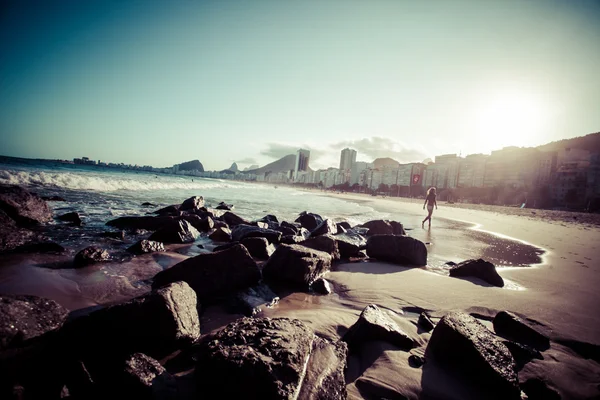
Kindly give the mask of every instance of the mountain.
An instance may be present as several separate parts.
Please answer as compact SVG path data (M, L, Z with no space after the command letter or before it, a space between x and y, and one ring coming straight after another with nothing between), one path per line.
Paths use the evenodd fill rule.
M391 158L387 157L383 158L378 158L373 161L374 167L375 168L377 169L385 167L391 167L396 168L399 166L399 162Z
M190 161L182 163L178 165L180 171L190 171L194 170L202 172L204 172L204 169L202 163L198 160L192 160L194 161Z
M234 161L233 163L229 169L231 171L235 172L239 172L239 170L238 166Z
M248 167L244 168L243 172L248 172L246 171L254 170L259 168L259 165L255 164L252 165Z
M577 149L581 149L590 151L590 153L600 152L600 132L592 133L585 136L578 137L551 142L537 147L536 148L541 151L557 151L568 148Z
M284 172L288 172L295 168L296 156L295 154L291 154L285 156L280 159L266 165L260 168L255 169L246 171L247 173L251 173L259 175L268 172L275 173Z

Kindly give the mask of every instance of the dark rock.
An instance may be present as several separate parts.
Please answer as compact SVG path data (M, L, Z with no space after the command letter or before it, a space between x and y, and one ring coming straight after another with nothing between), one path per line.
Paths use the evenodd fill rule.
M204 232L208 232L214 228L214 222L212 218L208 216L203 218L197 215L191 214L182 216L182 218L189 222L193 227L199 231Z
M160 242L148 240L141 240L136 243L128 248L128 251L136 254L140 254L165 251L164 245Z
M367 241L364 237L358 234L351 235L347 233L335 235L334 237L338 244L341 259L348 259L351 257L356 257L360 250L366 249Z
M394 235L406 235L406 233L402 224L396 221L388 221L391 226L392 226Z
M427 349L427 354L431 354L438 362L457 373L465 377L468 381L484 390L487 398L510 399L520 399L520 389L519 389L515 362L508 348L482 324L470 315L463 313L453 312L444 316L436 326L431 336Z
M305 240L306 239L302 236L294 235L285 235L287 236L282 236L280 243L285 244L299 244Z
M50 221L52 218L52 214L48 206L45 201L35 194L31 193L25 189L18 186L6 185L0 185L0 209L21 227L27 227L36 225Z
M323 235L309 238L302 242L301 243L303 246L318 250L323 251L331 255L333 260L340 260L340 252L338 247L338 243L333 236L326 234L328 235Z
M226 250L240 244L239 242L231 242L223 245L217 246L213 248L213 252L217 252L221 251Z
M204 198L201 196L194 196L190 198L189 198L183 202L179 208L180 211L191 210L195 210L204 207Z
M270 214L263 217L259 220L258 221L269 223L279 223L278 218L274 215L273 215Z
M521 388L526 395L528 400L561 400L562 398L558 392L548 386L546 382L538 378L531 378L521 384Z
M434 329L435 326L429 317L426 313L422 312L419 316L418 321L419 326L424 330L428 332Z
M347 396L345 378L345 371L347 355L348 351L345 342L339 341L332 342L326 339L315 336L310 357L298 399L315 400L345 400Z
M310 236L310 231L303 227L302 227L298 229L297 235L303 237L304 239L308 239Z
M160 229L178 219L176 217L166 216L161 217L145 216L140 217L121 217L107 222L106 225L120 229L134 230L139 229L154 231Z
M504 287L504 282L501 276L497 272L495 266L491 263L481 259L476 260L472 259L461 262L449 270L450 277L476 277L494 286L500 287Z
M350 224L346 221L342 221L342 222L337 223L337 227L338 226L342 228L346 231L352 228Z
M123 230L122 230L114 232L115 231L108 231L100 233L99 236L104 237L115 239L123 241L125 240L125 231Z
M514 342L510 340L501 341L509 350L515 360L518 369L521 369L525 364L529 362L533 359L538 359L542 360L544 359L542 355L539 351L532 347Z
M347 343L352 352L367 341L378 340L388 342L401 349L407 351L411 349L416 345L415 341L398 326L399 325L374 304L371 304L363 310L355 324L351 326L342 339Z
M313 282L310 286L310 289L314 292L320 294L327 295L331 294L332 290L330 284L326 279L322 278L319 278Z
M337 233L337 227L335 223L330 219L326 219L320 223L315 229L310 231L310 237L315 237L321 235L330 234L332 235Z
M0 252L10 251L27 245L30 242L39 240L39 237L34 232L14 226L11 226L11 222L3 225L0 220ZM7 219L7 221L12 221L12 225L15 222L11 219ZM0 211L0 217L2 214L1 209Z
M510 340L542 350L547 350L550 346L550 342L548 337L541 333L532 326L532 324L512 313L507 311L500 311L495 317L493 321L494 331L499 335Z
M281 232L269 229L266 229L250 225L243 224L239 224L234 226L231 233L233 241L241 241L246 238L253 237L263 237L267 239L271 243L279 243L282 235Z
M239 292L235 296L234 307L246 316L255 316L261 313L264 307L271 307L278 303L279 297L264 283L260 283L259 285L251 287Z
M427 264L427 249L424 243L414 238L404 236L388 235L373 235L368 238L367 243L367 253L369 257L384 261L403 265L407 264L421 266Z
M229 228L223 227L217 227L209 236L209 238L214 241L219 242L226 242L231 241L231 231Z
M28 295L0 295L0 352L11 347L20 347L35 339L60 328L66 319L68 312L60 305L52 300L36 296Z
M283 318L261 318L257 319L243 318L230 324L199 346L198 359L195 374L198 390L204 393L219 393L219 397L227 399L295 399L301 387L305 371L305 367L309 359L315 335L302 321Z
M323 218L320 215L312 213L302 212L299 216L295 221L301 224L301 226L305 228L310 231L314 230L317 226L323 222Z
M142 399L175 399L177 396L177 385L174 377L163 368L158 361L141 353L134 353L125 360L123 369L111 384L119 388L119 395L121 398Z
M336 234L342 234L347 232L347 229L343 227L343 226L338 223L337 225L336 223L337 230Z
M140 205L143 207L156 207L156 205L152 203L148 202L145 202Z
M26 244L15 249L15 252L26 253L65 253L65 248L57 243L51 242L39 242L37 243L32 243Z
M180 220L178 221L173 221L163 227L152 234L148 239L154 241L166 243L193 243L201 234L188 222L184 220Z
M411 354L408 359L409 365L414 368L418 368L422 367L425 363L425 359L423 356L416 354Z
M170 205L155 211L151 213L153 214L157 214L159 216L179 216L180 214L180 205Z
M216 209L225 210L231 210L235 207L231 204L228 204L224 202L220 202L216 208Z
M294 236L297 234L297 230L291 228L286 226L281 226L276 229L277 230L282 233L283 236Z
M298 233L299 229L302 227L301 224L297 223L298 222L291 223L286 221L282 221L280 225L281 228L286 228L294 231L294 234Z
M66 201L63 197L59 196L42 196L41 199L45 201Z
M185 260L166 270L160 272L154 277L153 288L162 286L171 282L184 281L188 283L196 293L201 301L211 300L215 297L229 294L257 284L260 278L260 272L256 263L244 246L238 245L220 252L202 254Z
M94 246L89 247L85 248L76 254L73 263L74 268L78 268L86 266L94 263L106 261L110 259L109 253L105 250Z
M394 234L394 229L388 220L373 220L361 225L364 227L369 229L367 233L368 236L377 235L390 235Z
M57 219L61 220L62 221L70 222L74 225L78 226L82 225L82 221L78 213L76 212L70 212L65 214L64 214L57 217Z
M223 221L227 223L229 227L233 227L241 224L248 225L252 224L250 222L229 211L228 211L221 217Z
M312 282L330 270L332 257L326 253L299 245L293 245L281 244L269 259L263 268L263 276L265 279L283 283L303 289L307 289Z
M264 260L268 259L273 253L275 251L275 247L269 243L267 239L263 237L245 237L241 242L248 250L252 257L259 259Z

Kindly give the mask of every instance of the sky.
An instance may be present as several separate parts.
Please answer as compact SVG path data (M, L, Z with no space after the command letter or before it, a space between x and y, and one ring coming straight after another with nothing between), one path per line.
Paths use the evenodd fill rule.
M242 168L255 164L263 165L302 148L310 149L312 169L339 165L340 151L346 147L357 149L359 162L389 156L400 162L419 162L436 155L486 153L504 146L531 146L600 131L600 0L532 0L348 1L336 0L242 1L160 0L95 1L9 0L0 4L0 155L34 158L70 159L79 157L162 167L198 158L209 171L228 168L234 160Z

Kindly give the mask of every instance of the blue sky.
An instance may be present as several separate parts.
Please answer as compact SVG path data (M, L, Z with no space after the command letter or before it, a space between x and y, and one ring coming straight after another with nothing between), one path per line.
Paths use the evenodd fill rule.
M302 147L312 149L311 167L336 166L342 147L356 148L360 161L388 155L402 162L420 161L439 154L488 152L506 145L529 146L600 131L600 1L398 1L150 1L18 1L6 2L0 14L0 155L66 159L83 156L104 160L164 166L199 158L207 169L224 169L236 160L242 168L254 163L262 165Z

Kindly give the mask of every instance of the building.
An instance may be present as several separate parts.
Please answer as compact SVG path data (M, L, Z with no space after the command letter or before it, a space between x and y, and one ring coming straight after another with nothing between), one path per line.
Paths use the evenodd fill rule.
M340 164L340 168L339 166L340 171L344 171L351 170L356 161L357 151L349 148L346 148L341 151Z
M557 168L558 155L557 152L542 152L539 157L538 170L537 182L537 186L542 186L550 184L556 172Z
M446 154L446 155L435 156L435 165L438 165L437 169L438 171L438 181L436 187L439 188L455 188L458 186L459 168L459 164L460 158L455 154Z
M497 187L506 186L514 188L533 188L538 182L540 151L534 148L523 148L511 146L492 152L486 163L484 182L484 187Z
M293 178L297 177L299 172L302 171L308 171L309 166L310 152L309 150L301 149L297 151L295 167L293 173Z
M355 162L352 166L350 173L350 181L349 181L351 185L359 183L362 187L364 184L364 180L361 184L361 173L364 177L364 171L365 171L369 168L370 164L366 162Z
M595 153L590 155L590 164L587 175L587 186L586 195L588 203L593 202L598 202L600 199L600 153Z
M484 186L485 171L486 163L490 155L478 154L467 155L464 159L461 159L459 164L458 183L457 187L465 188L474 187L480 188Z

